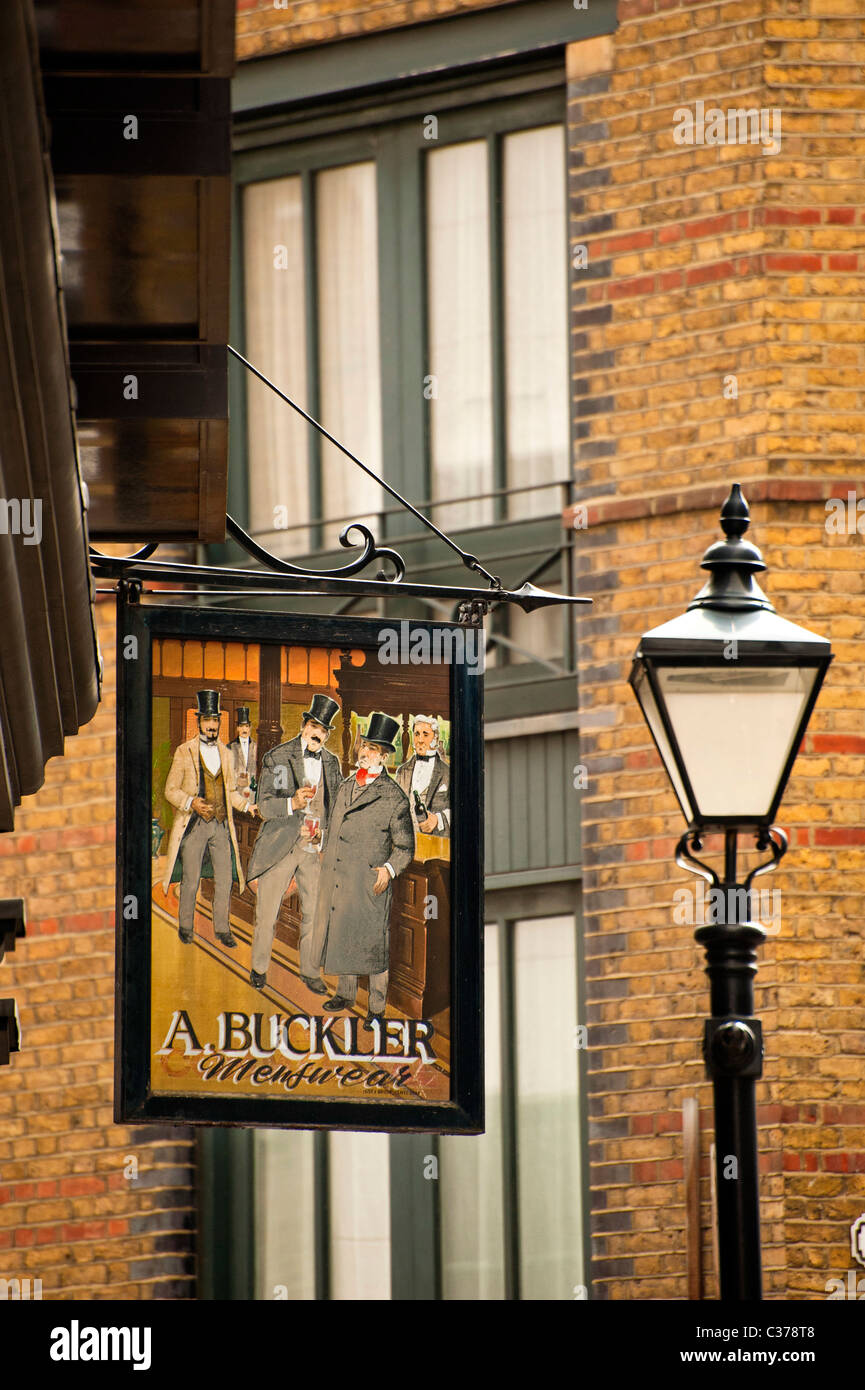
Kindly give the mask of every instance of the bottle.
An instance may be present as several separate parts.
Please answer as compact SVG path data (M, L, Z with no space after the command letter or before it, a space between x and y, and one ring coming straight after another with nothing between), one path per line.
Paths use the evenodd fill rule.
M415 815L418 822L424 821L429 817L429 812L425 804L416 789L413 793Z

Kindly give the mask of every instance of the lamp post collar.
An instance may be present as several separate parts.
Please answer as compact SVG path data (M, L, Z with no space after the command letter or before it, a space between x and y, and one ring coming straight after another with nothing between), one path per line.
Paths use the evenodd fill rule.
M688 611L700 608L720 610L765 610L775 613L774 607L756 582L754 575L767 568L758 548L743 536L750 524L749 508L738 483L734 483L720 513L720 523L726 539L710 544L703 557L700 567L709 571L709 579L688 606Z

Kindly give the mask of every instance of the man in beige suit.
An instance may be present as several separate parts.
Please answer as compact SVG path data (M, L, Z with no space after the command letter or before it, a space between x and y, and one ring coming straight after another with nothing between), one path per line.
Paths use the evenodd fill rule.
M215 935L228 948L238 945L230 930L229 910L234 860L241 893L245 886L233 819L233 810L246 810L246 801L236 786L233 761L225 744L219 741L220 697L218 690L197 691L198 735L177 747L165 788L165 797L177 810L171 830L163 888L167 893L178 859L182 870L178 924L180 940L186 944L193 940L195 904L205 852L209 854L214 880L213 917Z

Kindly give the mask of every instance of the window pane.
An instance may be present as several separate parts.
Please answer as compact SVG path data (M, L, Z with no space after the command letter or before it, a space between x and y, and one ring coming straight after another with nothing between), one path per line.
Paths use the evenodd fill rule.
M493 442L487 153L485 141L474 141L431 151L427 156L428 333L432 493L433 499L474 498L493 489ZM488 499L434 509L433 518L442 527L483 525L493 520L492 500Z
M301 405L308 409L307 389L302 198L300 177L294 176L247 186L244 193L244 278L247 358ZM251 373L245 372L247 396L250 523L252 533L268 548L279 554L294 554L308 549L309 492L307 424Z
M498 927L493 923L485 927L485 1052L486 1134L476 1137L451 1136L442 1139L440 1149L442 1252L442 1290L444 1299L465 1300L493 1300L505 1298L502 1170L501 1085Z
M504 308L505 330L507 475L510 490L568 477L567 281L564 130L560 124L507 135L504 140L503 169ZM547 515L561 510L565 500L562 487L520 493L509 498L510 517Z
M575 923L573 916L517 921L515 928L515 969L518 1169L521 1293L523 1299L572 1300L576 1286L583 1283L579 1115L578 1110L578 1055L575 1044L577 979ZM537 1049L539 1020L543 1020L543 1048Z
M317 260L321 423L370 468L381 474L381 414L376 189L376 163L370 161L322 171L316 177ZM334 446L322 440L322 483L323 515L335 521L324 529L325 546L336 545L339 533L349 520L364 521L378 531L378 515L382 506L382 489Z
M786 761L802 737L801 721L818 675L816 668L750 664L754 657L724 662L723 669L658 665L657 678L682 763L691 783L697 811L709 816L756 817L768 814Z
M333 1132L329 1134L329 1190L331 1269L331 1296L333 1300L389 1300L391 1296L389 1140L388 1134Z
M301 1132L257 1131L254 1136L256 1185L256 1299L273 1300L277 1286L284 1286L288 1301L315 1299L314 1215L315 1200L312 1134Z

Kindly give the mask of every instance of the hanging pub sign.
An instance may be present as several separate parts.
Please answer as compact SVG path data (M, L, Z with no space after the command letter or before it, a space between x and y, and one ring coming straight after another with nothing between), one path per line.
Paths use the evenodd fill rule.
M482 919L482 630L453 624L317 617L144 605L122 599L118 606L118 687L119 691L116 1120L482 1133L481 923Z

